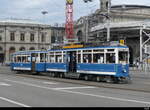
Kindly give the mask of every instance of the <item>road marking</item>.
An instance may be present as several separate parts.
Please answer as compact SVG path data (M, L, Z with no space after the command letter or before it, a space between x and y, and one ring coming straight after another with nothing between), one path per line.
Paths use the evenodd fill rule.
M41 88L46 89L58 91L69 93L77 94L89 96L100 98L102 98L114 100L120 101L131 102L138 103L149 104L150 106L150 102L142 101L134 100L130 99L126 99L114 97L107 96L101 95L90 94L81 92L78 92L66 90L62 89L64 90L60 89L54 88L45 87L37 85L36 85L29 83L17 81L9 80L10 79L5 79L5 81L13 82L16 83L25 85L30 86Z
M0 97L0 99L14 104L18 105L22 107L30 107L30 106L17 102L3 97Z
M3 82L0 82L0 86L12 86L9 84L7 84Z
M150 102L142 101L134 100L130 99L126 99L114 97L106 96L102 95L98 95L85 93L72 91L66 90L58 90L64 92L77 94L89 96L100 98L110 99L115 100L122 101L131 102L138 103L149 104L150 106Z
M70 87L58 88L53 88L56 90L60 90L73 89L84 89L93 88L97 88L95 87L89 86L86 86L82 87Z
M42 82L45 84L54 85L59 83L51 82Z

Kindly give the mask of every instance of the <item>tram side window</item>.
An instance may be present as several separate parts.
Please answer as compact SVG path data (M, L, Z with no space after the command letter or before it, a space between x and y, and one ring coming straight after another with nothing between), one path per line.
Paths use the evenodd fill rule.
M115 63L115 53L106 53L106 62L109 63Z
M22 62L27 62L26 56L22 56Z
M38 62L38 58L37 60L38 57L38 54L37 53L33 53L32 56L32 62Z
M101 64L104 63L104 54L102 53L97 53L93 54L93 63L97 63Z
M55 63L54 60L55 62L55 58L54 55L49 55L49 61L50 63Z
M31 57L29 56L27 56L27 62L31 62Z
M126 52L120 51L119 54L119 63L128 63L128 53Z
M63 56L63 63L66 63L67 58L66 57L65 53Z
M17 62L17 60L16 56L14 57L13 58L13 62Z
M18 56L17 58L17 62L21 62L21 56Z
M90 54L83 54L83 63L91 63L92 61L92 55Z
M62 56L60 55L56 55L56 61L55 59L56 63L62 63Z
M41 53L40 56L40 62L45 62L46 58L45 53Z
M81 54L78 54L78 63L81 63Z

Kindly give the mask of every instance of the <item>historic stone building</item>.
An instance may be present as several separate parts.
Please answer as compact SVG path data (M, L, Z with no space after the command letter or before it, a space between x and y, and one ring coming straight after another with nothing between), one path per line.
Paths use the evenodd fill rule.
M78 38L79 41L89 42L94 41L106 41L107 37L107 28L108 24L110 28L110 40L113 41L119 41L120 39L124 39L129 47L130 49L130 63L132 64L134 60L138 59L140 55L140 25L142 28L142 24L148 24L146 23L150 21L150 6L134 5L121 5L111 6L110 12L108 15L107 11L108 1L110 0L101 0L100 9L96 10L96 12L91 14L90 16L86 16L82 17L76 21L75 28L75 33ZM107 21L109 18L109 25Z
M51 43L54 44L62 44L64 39L63 39L65 35L65 27L51 27Z
M18 51L29 50L43 50L48 49L52 46L51 45L53 42L51 38L53 37L56 37L57 39L57 34L54 36L53 33L60 33L58 32L60 31L55 32L55 30L62 29L55 27L57 28L52 27L49 25L47 25L31 21L27 20L7 20L3 21L0 21L0 62L10 63L10 57L11 53Z

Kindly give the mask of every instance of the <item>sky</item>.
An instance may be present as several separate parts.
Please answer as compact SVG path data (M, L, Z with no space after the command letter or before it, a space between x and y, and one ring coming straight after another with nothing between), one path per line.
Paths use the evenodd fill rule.
M52 25L58 23L60 24L65 23L65 1L67 0L0 0L0 19L29 19L45 23ZM100 8L99 4L99 0L93 0L93 2L84 3L83 0L74 0L74 20L76 20L82 16L85 16L93 12L97 9ZM113 0L111 1L112 5L130 4L139 5L143 5L150 6L150 0ZM45 15L44 16L41 12L43 11L47 11L49 13Z

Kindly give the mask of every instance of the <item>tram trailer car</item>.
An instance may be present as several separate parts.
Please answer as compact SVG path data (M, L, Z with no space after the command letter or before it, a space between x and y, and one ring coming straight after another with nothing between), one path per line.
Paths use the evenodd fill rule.
M129 72L129 48L126 46L100 46L102 47L98 47L78 48L68 49L52 50L48 50L47 57L46 67L46 71L54 77L65 77L81 79L88 80L105 81L109 82L112 81L127 81L130 79Z
M11 63L11 70L16 71L26 72L26 71L35 73L44 72L46 71L46 55L47 51L19 51L21 52L17 52L11 55L12 56Z

